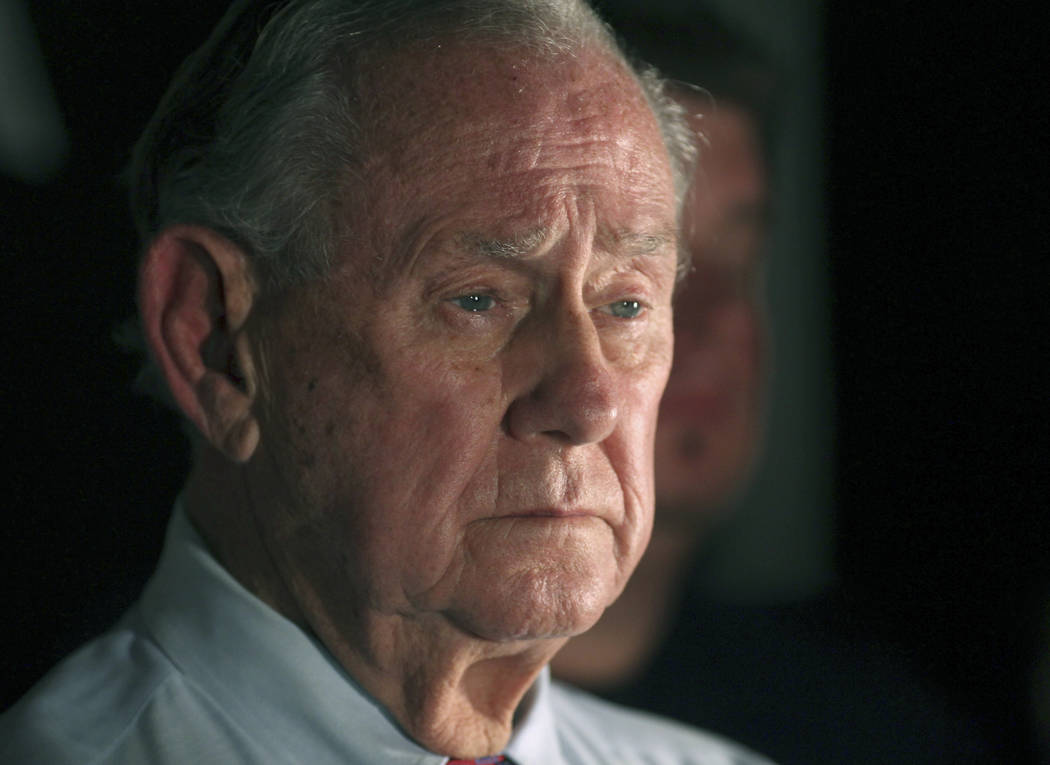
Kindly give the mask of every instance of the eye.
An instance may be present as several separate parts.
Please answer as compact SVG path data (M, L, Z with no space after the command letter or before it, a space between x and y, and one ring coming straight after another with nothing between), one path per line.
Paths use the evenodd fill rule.
M491 310L495 304L495 300L492 296L481 294L470 294L453 298L451 302L466 311L475 313L479 313Z
M644 307L642 303L636 300L627 299L617 301L606 306L605 309L615 317L623 319L633 319L640 315Z

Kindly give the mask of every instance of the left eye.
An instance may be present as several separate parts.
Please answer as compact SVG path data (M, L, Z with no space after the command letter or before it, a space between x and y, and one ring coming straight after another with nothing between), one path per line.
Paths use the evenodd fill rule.
M606 308L612 315L618 318L627 319L635 318L643 311L643 306L638 300L622 300L609 304Z
M495 299L489 295L479 294L470 294L451 299L451 302L464 310L476 313L484 312L492 309L495 304Z

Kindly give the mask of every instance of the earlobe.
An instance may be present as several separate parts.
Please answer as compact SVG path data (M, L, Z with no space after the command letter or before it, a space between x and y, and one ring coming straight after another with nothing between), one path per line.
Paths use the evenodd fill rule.
M180 409L214 447L236 462L247 462L258 444L259 431L253 408L255 386L252 350L244 331L255 293L247 258L239 247L210 229L180 224L164 230L151 243L141 263L139 279L139 307L147 343Z

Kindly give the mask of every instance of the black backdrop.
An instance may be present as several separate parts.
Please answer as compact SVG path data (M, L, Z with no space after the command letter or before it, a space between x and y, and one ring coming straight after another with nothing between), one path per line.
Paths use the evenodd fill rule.
M918 666L997 725L1010 761L1027 761L1027 679L1038 638L1038 612L1050 597L1047 566L1048 426L1045 387L1036 382L1047 348L1048 247L1036 211L1044 206L1045 136L1037 134L1037 43L1029 20L1000 3L957 4L948 14L941 3L832 3L826 36L829 89L829 261L833 282L838 395L837 465L838 571L867 628L890 638Z
M837 567L853 626L892 643L902 658L988 724L1016 763L1032 759L1025 679L1037 645L1038 608L1050 595L1046 548L1047 399L1036 372L1046 354L1047 248L1037 221L1046 142L1031 111L1039 96L1034 22L990 4L954 8L950 16L927 5L830 2L826 16L828 249L837 381ZM135 243L118 177L129 150L175 66L219 16L218 3L184 1L163 12L139 2L76 4L48 0L30 8L72 142L70 158L57 180L35 187L0 177L0 266L3 270L4 436L9 473L3 522L5 639L1 668L5 708L59 657L110 622L134 596L155 560L170 504L187 464L174 416L128 392L137 363L110 340L119 321L132 314Z

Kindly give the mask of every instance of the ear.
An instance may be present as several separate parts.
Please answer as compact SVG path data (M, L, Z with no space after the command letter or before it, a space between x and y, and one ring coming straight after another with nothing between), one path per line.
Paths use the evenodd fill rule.
M248 260L241 248L208 228L179 224L162 231L150 245L139 268L139 307L147 343L179 407L213 446L235 462L247 462L259 442L259 428L252 406L257 387L251 346L244 329L256 294Z

